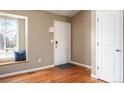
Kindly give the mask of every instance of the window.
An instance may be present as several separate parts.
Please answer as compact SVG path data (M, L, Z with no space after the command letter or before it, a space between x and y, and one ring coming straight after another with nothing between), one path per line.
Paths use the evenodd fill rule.
M0 13L0 64L1 62L4 63L2 62L13 61L14 59L14 51L18 51L25 50L27 52L27 34L26 30L27 32L26 26L27 26L26 22L27 24L27 19L26 19L27 17L15 15L3 13Z
M17 43L18 39L17 35L18 31L18 20L17 19L7 18L0 18L0 59L3 58L3 59L6 58L11 59L13 56L13 51L17 51L18 47L17 44L18 46L18 41Z

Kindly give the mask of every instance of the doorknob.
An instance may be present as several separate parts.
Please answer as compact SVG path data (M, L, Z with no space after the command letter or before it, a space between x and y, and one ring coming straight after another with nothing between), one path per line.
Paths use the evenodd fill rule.
M55 41L55 44L58 44L58 41Z
M56 49L58 47L57 44L58 46L58 41L55 41L55 45Z
M118 49L113 50L116 52L120 52L120 50Z

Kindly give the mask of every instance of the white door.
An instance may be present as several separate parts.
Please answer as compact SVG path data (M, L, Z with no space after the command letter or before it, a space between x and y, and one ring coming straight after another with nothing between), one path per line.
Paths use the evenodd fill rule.
M57 65L64 64L70 62L71 57L70 56L71 52L70 54L71 50L71 27L70 23L58 21L54 21L54 64Z
M121 49L123 45L121 45L122 43L122 26L121 21L122 21L121 17L122 17L121 11L97 11L97 42L97 68L96 66L97 73L97 77L100 79L110 82L121 82L121 60L122 62L121 58L123 53L123 50Z

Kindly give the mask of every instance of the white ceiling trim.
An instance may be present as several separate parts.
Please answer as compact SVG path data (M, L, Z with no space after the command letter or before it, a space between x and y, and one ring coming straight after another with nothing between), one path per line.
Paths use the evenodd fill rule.
M78 13L80 10L43 10L47 12L56 14L66 16L71 17Z

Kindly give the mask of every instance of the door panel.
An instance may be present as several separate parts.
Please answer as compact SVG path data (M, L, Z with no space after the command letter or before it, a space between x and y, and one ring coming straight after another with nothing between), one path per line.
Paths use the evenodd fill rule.
M71 26L70 23L63 22L59 21L54 21L54 30L55 28L54 35L54 61L55 65L60 65L61 64L68 63L70 60L70 44L71 40L70 42L71 37L70 39L71 32L70 30Z
M105 73L107 75L114 75L115 73L115 69L114 71L115 67L114 69L115 59L115 55L113 55L110 53L104 53L100 56L102 57L102 62L101 63L102 67L101 72ZM107 69L105 68L109 68L109 70Z
M119 11L99 11L98 13L97 11L97 16L99 19L99 21L97 23L97 41L99 44L97 47L97 57L98 55L97 62L97 75L99 79L101 79L105 80L109 82L120 82L120 79L121 75L120 77L121 70L120 66L121 62L120 60L121 56L120 54L121 54L120 50L121 48L121 27L120 22L121 24L120 16L121 18L121 12ZM116 51L117 50L118 50L120 51Z
M114 16L110 15L105 15L105 13L102 17L101 15L102 19L101 17L101 24L102 22L101 27L101 33L102 45L110 45L114 44L114 34L116 34L112 32L114 31L115 32L114 28L115 30L115 20ZM107 37L107 38L106 39L106 37Z

